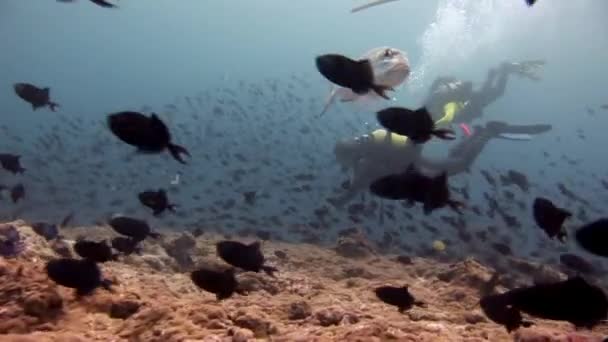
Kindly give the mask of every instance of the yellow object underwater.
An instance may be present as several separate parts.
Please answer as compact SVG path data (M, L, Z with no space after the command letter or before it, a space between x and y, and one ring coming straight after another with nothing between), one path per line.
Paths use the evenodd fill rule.
M432 245L435 250L439 252L440 252L444 251L446 247L445 243L439 240L435 240Z

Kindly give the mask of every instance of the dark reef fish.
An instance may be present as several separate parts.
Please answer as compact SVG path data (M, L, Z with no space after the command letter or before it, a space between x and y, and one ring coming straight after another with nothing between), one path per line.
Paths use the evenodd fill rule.
M545 198L539 197L534 200L533 207L533 214L536 224L551 238L557 237L559 241L564 242L567 235L563 225L564 221L572 215L572 214L564 209L557 207L549 200Z
M102 278L102 274L96 263L87 259L76 259L64 258L49 261L46 265L46 272L49 278L59 285L75 289L78 296L90 295L97 287L103 287L110 291L110 282Z
M238 285L235 275L235 271L232 267L224 270L209 267L204 267L190 273L190 277L194 284L205 291L215 294L218 300L226 299L232 296L236 290Z
M47 106L52 110L50 111L55 111L58 104L50 100L50 88L39 88L31 84L27 83L15 83L14 86L14 90L17 95L22 99L32 105L33 110L37 110L39 108Z
M138 254L141 252L141 248L139 246L139 241L135 239L126 237L116 237L111 240L111 246L116 250L121 253L125 255L129 255L134 253Z
M446 205L459 213L463 203L450 199L450 191L447 182L447 175L444 173L435 177L429 177L411 167L405 172L401 174L391 175L383 177L373 182L370 186L370 191L377 196L388 199L397 200L407 200L412 206L414 202L423 203L424 214L429 214L436 209L442 208Z
M602 289L588 283L581 277L574 277L567 280L555 283L541 284L528 287L517 288L498 295L489 296L482 299L482 308L488 317L498 323L507 326L507 329L517 328L523 322L517 319L518 312L523 312L535 317L545 319L570 322L577 327L584 327L591 328L596 325L608 315L608 300ZM495 320L492 316L502 318L508 318Z
M116 255L113 254L111 248L105 240L100 242L92 241L82 239L75 242L74 247L74 251L81 257L95 262L102 263L114 260L117 260Z
M575 238L580 246L584 249L593 254L604 257L608 257L608 218L603 218L587 224L578 229L575 234Z
M264 265L265 259L260 249L260 243L256 241L248 245L237 241L219 241L216 246L217 253L220 257L222 259L229 264L247 271L258 272L263 271L272 276L277 270L276 268Z
M148 153L160 153L167 149L176 160L183 164L187 162L182 158L182 154L190 156L189 152L183 147L172 143L170 133L166 125L154 113L149 116L136 112L125 111L111 114L107 118L108 126L114 135L127 144L137 147L139 152Z
M48 241L53 240L59 236L59 230L57 226L57 225L52 224L44 222L35 222L31 224L31 226L35 233L43 237Z
M374 84L374 74L372 66L369 60L365 59L356 61L344 56L336 54L328 54L316 57L316 66L318 71L329 81L339 86L351 89L355 93L360 95L365 94L372 90L380 96L386 99L390 99L384 92L392 89L379 85Z
M375 293L378 298L385 303L395 306L399 309L399 312L403 312L406 310L408 310L415 305L418 306L425 306L425 303L417 300L410 294L408 289L408 285L406 285L401 287L383 286L375 288Z
M143 240L149 236L155 238L160 237L160 234L151 231L151 229L146 221L125 216L115 216L108 221L108 224L118 233L122 235L130 237L137 241Z
M0 154L0 164L2 168L14 174L17 174L22 173L27 170L25 169L21 166L20 161L21 156L12 154L2 153L4 154Z
M390 131L400 135L406 136L412 141L417 144L424 143L431 139L432 135L441 139L450 140L454 140L454 131L447 129L436 129L435 124L429 112L424 108L413 110L397 107L390 107L377 112L377 118L379 123L385 128Z
M153 215L158 216L166 210L174 212L176 207L174 204L170 204L165 190L163 189L156 190L158 191L151 190L140 192L138 196L139 201L145 206L150 207L153 211Z

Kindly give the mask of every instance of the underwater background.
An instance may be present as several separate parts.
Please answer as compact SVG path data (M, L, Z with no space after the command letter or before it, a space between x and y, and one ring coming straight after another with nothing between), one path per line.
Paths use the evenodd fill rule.
M116 212L148 219L152 226L183 230L196 228L233 234L242 229L270 231L272 237L289 241L332 242L339 230L355 226L362 227L378 241L391 231L394 239L412 246L430 246L434 239L444 240L455 254L485 253L485 246L467 249L436 215L424 217L420 208L394 209L395 221L380 220L378 211L352 222L347 211L331 209L331 219L320 224L314 213L338 185L349 178L336 165L333 150L337 140L363 134L377 127L372 111L350 104L338 104L318 118L330 86L314 68L314 56L333 52L355 57L374 47L387 45L406 51L414 73L395 94L397 104L409 107L421 106L428 88L436 76L451 75L480 85L488 69L505 61L546 59L540 82L510 78L506 94L486 110L486 118L524 124L549 123L554 130L529 142L496 141L488 145L469 173L450 178L450 184L471 187L470 204L484 205L483 193L491 190L478 171L515 169L529 176L533 188L524 196L525 208L504 202L506 210L522 222L522 232L511 231L499 220L464 213L468 227L500 226L496 238L511 239L516 255L527 256L543 235L531 220L530 203L535 196L545 195L576 212L579 204L560 194L555 185L559 182L590 203L584 209L590 219L602 215L608 196L599 181L608 177L605 149L608 112L599 108L608 101L606 90L608 50L608 2L600 0L540 1L531 9L519 0L478 0L400 1L352 15L349 11L356 2L345 0L126 1L118 2L119 10L103 10L84 0L72 5L48 0L5 0L0 3L0 61L1 151L22 155L25 175L0 174L0 184L24 183L27 197L14 205L5 197L0 212L5 218L57 221L73 211L75 226L102 222ZM176 142L188 148L192 155L189 165L181 165L166 155L137 155L114 138L104 125L107 114L123 110L157 112L169 125ZM32 109L13 94L12 84L23 81L51 88L51 97L62 105L57 113ZM167 187L171 199L179 206L178 213L156 218L136 200L138 191ZM402 233L402 227L422 220L440 227L436 232L420 229L415 233ZM447 144L430 143L425 153L444 156ZM255 191L258 198L254 207L243 202L243 192ZM179 184L170 184L179 173ZM584 222L574 217L572 225ZM366 193L363 202L373 200ZM402 215L407 210L414 219Z

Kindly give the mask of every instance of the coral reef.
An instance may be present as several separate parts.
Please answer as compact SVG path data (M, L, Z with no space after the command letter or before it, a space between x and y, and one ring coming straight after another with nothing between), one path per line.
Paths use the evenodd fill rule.
M68 341L263 341L410 341L414 342L463 341L575 341L600 342L608 331L601 326L592 331L577 331L569 323L535 320L535 326L508 334L504 328L487 320L478 305L480 292L486 291L494 271L472 259L449 263L418 257L400 258L395 255L381 256L363 247L368 253L345 253L351 257L343 257L343 249L325 249L319 246L266 241L263 246L268 262L279 269L274 278L262 273L238 272L237 277L242 293L222 301L194 286L183 268L209 263L221 263L213 252L214 244L222 238L211 233L197 237L175 232L163 231L163 240L145 240L141 255L132 255L101 265L104 275L114 283L112 291L99 289L90 296L77 298L72 290L55 284L45 276L44 263L58 256L53 241L46 241L21 221L9 223L16 227L25 243L24 251L16 257L0 259L0 341ZM372 291L377 285L408 285L412 294L426 303L426 307L415 307L403 313L379 301ZM62 234L67 246L79 236L110 239L113 233L102 227L83 227L63 230ZM186 257L175 252L173 248L191 252ZM499 282L495 285L499 291L506 284ZM366 242L360 241L355 246L367 246ZM177 260L192 260L182 264Z

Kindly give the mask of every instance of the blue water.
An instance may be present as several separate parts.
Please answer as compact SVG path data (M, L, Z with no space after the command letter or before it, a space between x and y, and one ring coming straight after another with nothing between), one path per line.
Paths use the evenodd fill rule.
M505 96L485 110L486 117L517 123L551 123L554 131L528 142L492 142L477 161L474 169L505 170L511 168L527 173L534 186L527 198L531 201L535 195L553 196L561 205L573 204L557 192L555 182L562 182L594 204L593 218L602 214L608 196L591 173L607 177L605 152L608 112L597 107L608 102L606 83L608 79L608 2L601 0L554 1L541 0L531 9L520 0L403 0L351 15L348 10L360 2L345 0L243 0L117 1L120 9L102 9L85 0L69 4L46 0L3 0L0 4L0 122L9 133L0 142L1 150L22 155L27 172L19 177L1 173L0 183L11 184L21 181L27 186L27 199L15 205L3 199L2 216L57 221L71 210L77 213L76 223L90 224L118 211L147 218L156 226L234 230L242 228L273 230L288 240L297 238L287 228L313 221L312 211L346 178L334 162L333 147L336 140L365 133L374 126L372 113L356 106L340 104L322 118L316 118L330 86L314 69L314 57L331 51L355 57L376 46L389 45L407 51L413 70L412 78L396 94L397 104L410 107L422 105L428 87L436 76L451 75L480 84L489 68L508 60L546 59L541 82L511 78ZM169 124L177 142L187 147L194 157L188 166L182 166L167 156L134 156L131 148L117 142L103 125L107 114L118 110L156 110ZM136 201L136 192L160 187L170 188L170 198L180 206L180 215L156 219ZM35 112L11 91L14 82L28 82L51 88L51 97L62 105L58 114L42 109ZM392 223L380 224L375 217L357 225L347 220L344 213L336 212L340 220L313 232L329 241L338 229L365 225L374 237L395 228ZM514 245L522 246L521 254L534 249L534 240L545 237L532 224L529 211L512 210L524 223L525 234L514 236ZM482 193L489 188L476 171L450 179L454 185L470 184L474 203L483 205ZM295 193L290 190L295 184L291 177L298 173L315 173L312 192ZM424 231L401 239L425 244L435 238L456 241L448 227L437 238ZM550 168L541 151L549 151L556 160L563 154L582 161L576 168L562 162ZM208 211L216 201L236 200L229 219ZM240 203L243 190L269 194L252 208ZM261 171L243 176L243 182L228 184L235 170L257 168ZM447 145L433 143L428 146L429 155L445 156ZM247 157L247 162L221 162L237 152ZM489 222L467 214L467 225L482 226ZM41 146L39 141L55 135L63 143ZM169 184L179 171L182 181L178 187ZM118 208L107 205L116 198L125 202ZM577 128L585 132L586 140L577 139ZM594 117L587 114L586 106L596 109ZM280 217L280 224L267 220L274 215ZM257 220L243 223L239 215ZM312 133L301 133L302 126L308 126ZM419 208L410 212L422 219ZM65 129L77 120L73 130Z

